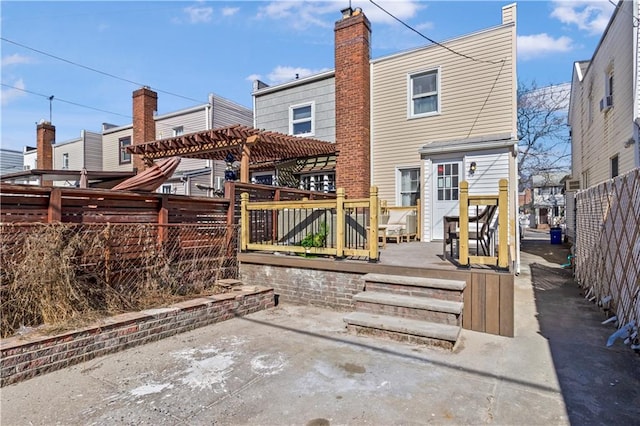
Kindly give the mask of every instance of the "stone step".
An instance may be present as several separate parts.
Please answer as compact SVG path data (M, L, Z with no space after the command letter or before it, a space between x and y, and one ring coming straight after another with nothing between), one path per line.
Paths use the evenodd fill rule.
M362 276L365 283L365 290L369 291L402 294L416 296L429 297L444 300L457 301L462 302L463 298L463 291L466 286L466 282L458 280L451 280L432 278L379 274L372 273Z
M454 280L423 277L419 277L381 274L373 273L363 275L363 280L366 282L372 282L405 285L415 287L425 287L446 290L459 291L463 291L466 286L466 282L462 280Z
M461 330L461 326L434 323L420 320L410 319L384 315L380 315L362 312L353 312L344 317L344 321L349 329L360 334L379 336L390 338L395 340L432 345L441 346L449 349L453 348L459 336Z
M387 305L440 312L458 315L462 313L463 306L463 302L436 299L427 297L418 297L406 295L380 292L366 291L355 295L353 300L375 304Z

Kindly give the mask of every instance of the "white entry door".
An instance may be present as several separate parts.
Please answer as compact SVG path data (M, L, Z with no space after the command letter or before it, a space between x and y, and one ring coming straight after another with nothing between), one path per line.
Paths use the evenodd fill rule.
M432 195L432 227L431 232L432 240L442 240L443 236L443 216L457 216L459 213L459 185L462 172L462 161L456 161L438 162L434 161L433 166L434 185Z

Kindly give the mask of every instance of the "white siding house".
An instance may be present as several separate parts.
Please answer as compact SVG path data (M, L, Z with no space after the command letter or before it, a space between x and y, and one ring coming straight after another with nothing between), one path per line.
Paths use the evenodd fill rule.
M591 59L574 63L568 121L571 129L572 159L572 174L568 189L584 189L625 173L640 166L640 145L639 140L640 118L640 72L638 64L639 43L638 15L640 11L638 0L618 2L615 10Z

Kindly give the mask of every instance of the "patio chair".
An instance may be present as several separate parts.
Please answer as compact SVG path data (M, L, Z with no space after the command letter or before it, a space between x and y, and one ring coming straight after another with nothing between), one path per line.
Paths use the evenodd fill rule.
M388 208L387 212L389 213L381 215L381 221L384 226L385 224L386 234L386 238L395 239L396 243L402 242L405 238L408 242L411 237L416 237L416 219L414 214L409 210Z
M477 253L481 248L484 255L491 255L493 251L491 248L491 242L497 219L497 205L487 205L477 215L469 217L469 240L476 240ZM459 245L460 232L459 231L459 224L460 220L459 216L443 216L443 227L444 231L443 240L443 256L446 256L446 247L449 243L451 256L454 257L453 248L453 243L454 239Z

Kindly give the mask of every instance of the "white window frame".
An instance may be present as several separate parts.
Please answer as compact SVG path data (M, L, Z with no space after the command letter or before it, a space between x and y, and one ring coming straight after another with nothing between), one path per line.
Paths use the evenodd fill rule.
M407 104L408 118L418 118L439 115L441 112L441 98L442 94L441 89L441 67L436 67L407 74ZM413 78L432 73L436 73L436 91L421 94L418 96L413 96ZM437 110L418 114L414 112L414 99L416 99L436 95L436 109Z
M336 192L335 183L335 172L327 172L325 173L312 173L304 174L300 176L300 181L299 188L303 190L307 190L319 192L332 193ZM305 188L304 180L309 178L309 188Z
M414 193L413 191L402 191L402 180L403 172L413 171L417 171L418 177L418 187L415 192L417 201L421 199L422 184L421 169L420 165L413 166L401 166L396 168L396 206L404 206L403 201L403 192Z
M132 164L132 154L127 152L125 149L126 146L131 146L132 142L132 136L127 136L119 138L118 143L119 151L118 149L119 163L120 165L125 164ZM126 139L130 142L125 145L122 144Z
M160 192L163 194L172 194L174 193L173 186L170 184L163 184L160 188Z
M252 173L251 179L252 183L256 184L258 179L258 178L262 177L267 176L271 177L272 182L271 184L272 186L276 186L276 181L275 174L272 172L254 172L256 173Z
M69 153L63 153L62 156L62 169L69 169Z
M289 134L294 136L303 137L311 136L315 135L315 101L303 103L289 106ZM310 106L311 112L309 118L294 120L294 110L301 108L308 107ZM307 122L309 120L311 124L310 132L298 134L294 134L294 126L295 124Z
M180 136L184 134L184 127L182 126L175 126L177 127L173 127L172 130L173 137Z

